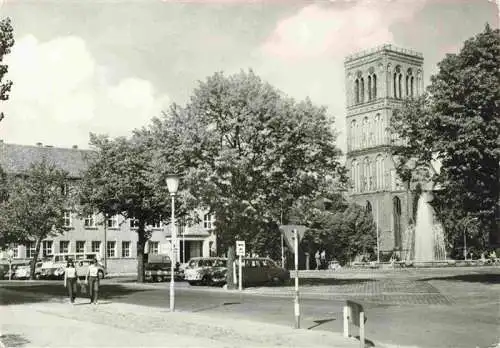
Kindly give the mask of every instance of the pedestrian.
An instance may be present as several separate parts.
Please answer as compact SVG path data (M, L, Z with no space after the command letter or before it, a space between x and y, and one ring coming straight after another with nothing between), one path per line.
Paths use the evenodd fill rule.
M72 260L70 259L67 263L65 270L64 277L64 285L67 289L68 291L68 295L72 304L75 302L77 291L78 280L78 276L77 271L74 264Z
M97 266L97 262L94 258L89 266L86 276L85 280L85 284L88 285L89 290L90 302L96 305L98 300L99 284L99 278L98 274L99 270Z
M321 256L321 264L323 269L326 269L326 252L324 249L321 253L320 258Z
M316 266L316 270L319 270L320 266L320 253L319 249L318 249L315 254Z

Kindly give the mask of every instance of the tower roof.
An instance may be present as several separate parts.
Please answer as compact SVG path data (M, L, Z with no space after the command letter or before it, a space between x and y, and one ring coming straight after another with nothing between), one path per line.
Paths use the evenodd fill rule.
M391 44L385 44L373 48L357 52L346 56L344 60L346 64L347 63L367 56L372 55L379 53L388 53L392 52L418 58L423 59L423 53L412 50L395 46Z

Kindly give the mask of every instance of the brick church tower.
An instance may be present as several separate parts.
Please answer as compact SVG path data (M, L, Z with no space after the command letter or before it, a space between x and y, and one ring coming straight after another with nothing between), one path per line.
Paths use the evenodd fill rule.
M391 140L387 128L394 108L400 105L406 96L417 96L423 92L423 57L421 53L395 47L391 45L384 45L373 49L353 54L345 58L346 94L347 160L346 164L351 182L349 196L352 201L371 211L377 224L379 239L379 249L381 253L388 253L394 250L400 250L403 258L406 247L405 234L411 210L412 199L406 184L397 177L390 150Z

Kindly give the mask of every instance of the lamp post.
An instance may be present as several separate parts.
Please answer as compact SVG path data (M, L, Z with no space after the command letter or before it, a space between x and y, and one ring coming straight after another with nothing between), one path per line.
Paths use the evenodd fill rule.
M175 196L177 192L179 183L179 177L176 175L169 175L166 179L167 187L171 197L171 261L171 270L170 293L170 311L174 312L175 308L175 278L174 276L176 259L177 239L177 235L175 225Z
M469 223L473 221L477 221L478 219L477 217L473 217L466 221L464 228L464 260L467 261L467 251L466 238L467 228Z

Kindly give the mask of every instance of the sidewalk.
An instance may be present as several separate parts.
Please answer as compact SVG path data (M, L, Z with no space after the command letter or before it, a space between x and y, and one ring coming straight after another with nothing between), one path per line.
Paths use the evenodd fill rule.
M5 347L162 347L273 347L281 346L288 347L359 347L359 341L344 338L338 333L298 330L288 327L242 320L215 318L205 314L176 312L172 313L167 309L147 307L120 303L104 302L96 306L88 304L86 299L78 299L75 305L55 299L48 302L4 306L0 308L0 340Z

